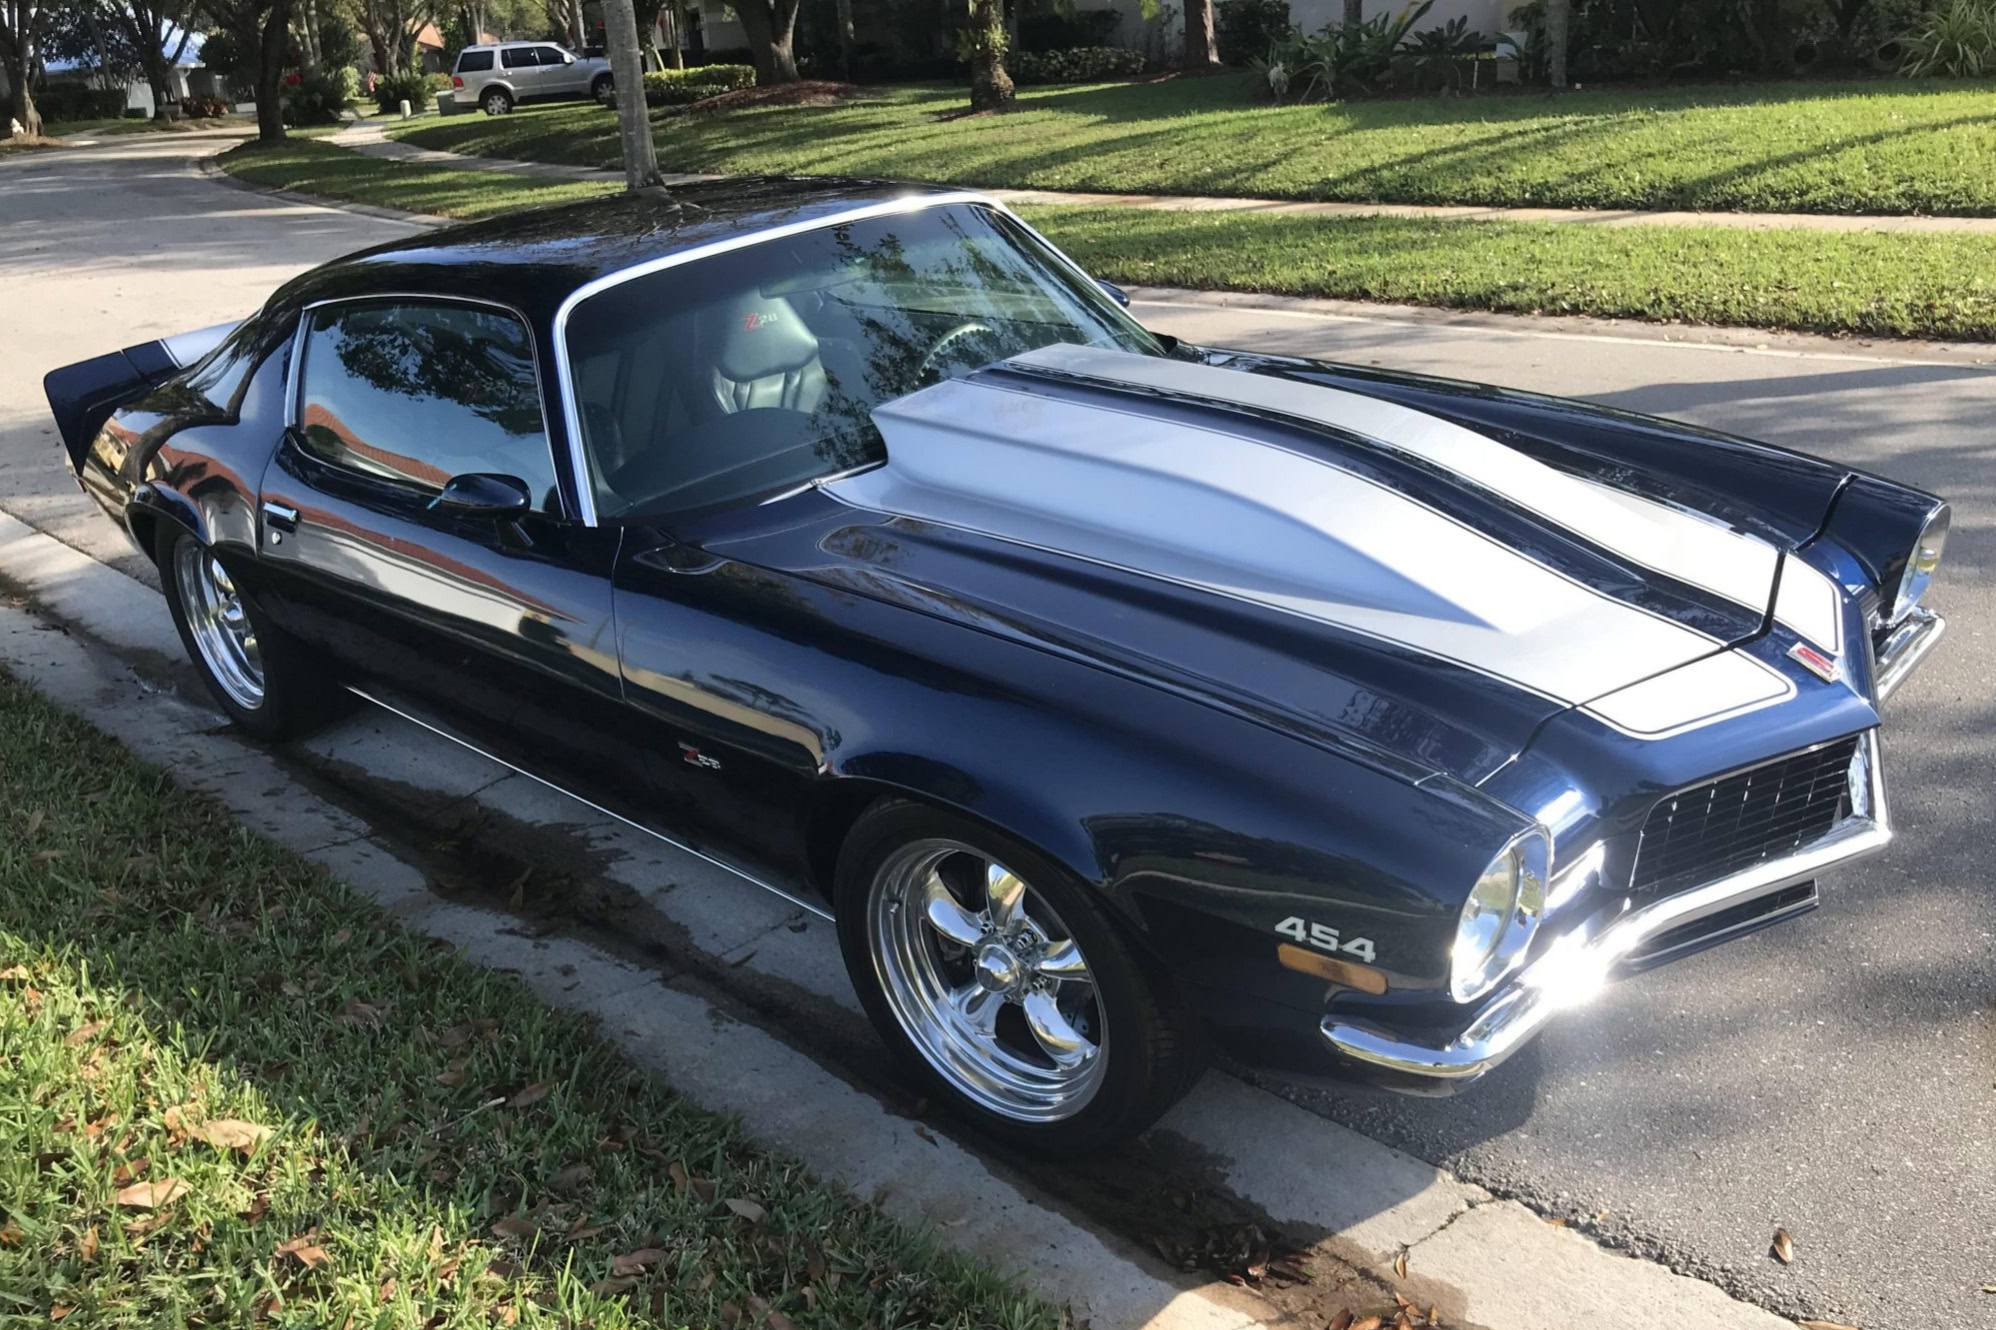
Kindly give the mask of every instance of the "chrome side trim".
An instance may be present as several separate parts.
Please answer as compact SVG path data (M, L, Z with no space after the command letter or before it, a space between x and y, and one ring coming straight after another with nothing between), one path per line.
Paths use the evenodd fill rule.
M835 916L822 906L769 883L739 867L668 836L651 827L608 809L546 778L506 760L446 729L400 709L356 686L348 685L348 691L366 702L569 798L600 814L669 845L710 865L723 870L821 919L832 920Z
M567 323L576 306L595 294L640 277L713 256L801 234L867 219L960 204L978 204L1012 215L990 197L969 190L936 194L906 196L815 218L716 241L646 261L599 276L572 291L556 310L552 325L558 385L570 459L577 486L578 516L584 526L598 526L598 516L567 344Z
M1373 1022L1327 1015L1319 1025L1320 1037L1329 1049L1361 1062L1403 1074L1446 1080L1465 1080L1479 1076L1507 1060L1558 1013L1587 1002L1610 980L1613 969L1657 935L1816 877L1822 872L1885 848L1892 836L1883 787L1876 729L1864 734L1852 776L1853 814L1811 845L1787 857L1757 865L1625 915L1591 936L1585 924L1562 937L1483 1007L1463 1033L1444 1044L1405 1038Z
M1882 704L1913 671L1938 642L1946 630L1946 619L1938 613L1916 607L1889 636L1877 656L1874 688L1876 701Z

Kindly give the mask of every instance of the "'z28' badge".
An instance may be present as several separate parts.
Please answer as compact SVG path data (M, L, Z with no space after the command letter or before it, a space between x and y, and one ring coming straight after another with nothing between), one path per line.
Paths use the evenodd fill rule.
M1311 923L1293 915L1274 926L1276 932L1299 943L1303 943L1328 952L1343 952L1368 963L1375 961L1375 949L1372 940L1365 938L1342 939L1338 929L1321 923Z

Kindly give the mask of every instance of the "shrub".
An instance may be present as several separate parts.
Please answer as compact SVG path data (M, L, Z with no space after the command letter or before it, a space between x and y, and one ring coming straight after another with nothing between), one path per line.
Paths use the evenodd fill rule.
M1007 68L1015 82L1023 85L1089 82L1131 77L1143 73L1144 59L1140 53L1120 47L1096 46L1044 52L1021 52L1007 62Z
M1219 55L1223 63L1233 66L1245 66L1252 60L1266 58L1274 46L1289 35L1292 27L1288 0L1221 0L1216 9L1216 32Z
M421 111L431 100L431 75L416 71L377 77L374 89L374 99L379 110L385 114L397 113L400 101L407 100L413 110Z
M190 96L183 101L183 114L190 119L202 119L219 118L227 115L230 109L229 104L219 98L207 96Z
M53 122L122 117L126 110L126 92L122 89L101 89L78 83L50 83L34 95L38 109L45 120Z
M749 88L756 85L756 72L751 65L708 65L676 70L649 71L644 76L645 98L647 106L664 106L688 104L725 92Z
M1975 77L1996 73L1996 0L1953 0L1928 15L1924 25L1906 37L1903 73L1910 77L1937 75L1952 77Z
M1038 53L1107 46L1122 17L1118 11L1108 8L1062 13L1058 7L1051 11L1022 17L1018 25L1018 50Z
M286 125L296 127L337 122L350 97L352 70L321 69L308 76L287 74L281 98L281 116Z

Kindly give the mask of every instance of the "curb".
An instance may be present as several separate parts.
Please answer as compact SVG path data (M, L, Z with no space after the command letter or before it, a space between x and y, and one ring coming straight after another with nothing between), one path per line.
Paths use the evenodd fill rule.
M25 611L0 609L0 663L171 772L180 784L220 799L245 825L302 853L415 928L450 941L484 964L515 970L548 1003L599 1014L630 1056L702 1105L740 1115L751 1135L958 1247L1025 1274L1046 1297L1070 1303L1099 1330L1241 1330L1296 1321L1244 1289L1169 1272L1127 1238L1098 1229L1002 1166L894 1111L778 1036L733 1014L697 981L620 961L572 937L526 938L504 917L445 900L362 819L315 796L268 752L219 727L213 712L141 683L111 653L142 661L178 660L180 644L156 592L14 519L0 515L0 578L38 600L40 614L75 630L49 634ZM1634 1310L1655 1330L1793 1330L1790 1322L1652 1262L1610 1251L1530 1211L1225 1075L1213 1073L1158 1126L1163 1146L1182 1144L1236 1197L1273 1221L1318 1235L1311 1248L1328 1294L1373 1307L1398 1291L1463 1330L1568 1330L1597 1321L1601 1307ZM646 883L654 907L706 954L736 973L768 975L841 1012L854 1003L823 927L776 899L751 895L719 873L609 824L595 831L577 806L396 721L369 715L306 747L358 771L474 801L497 815L586 837L621 881Z

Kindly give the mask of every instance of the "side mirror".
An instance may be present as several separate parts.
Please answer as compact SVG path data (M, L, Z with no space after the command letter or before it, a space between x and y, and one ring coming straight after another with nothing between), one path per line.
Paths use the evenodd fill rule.
M1130 299L1127 293L1122 288L1106 281L1097 279L1097 285L1112 299L1120 306L1126 308L1130 305Z
M571 65L576 62L577 57L572 53L563 51L563 65Z
M430 509L467 517L508 518L521 516L531 508L532 498L525 482L513 476L487 473L468 473L451 478L429 505Z

